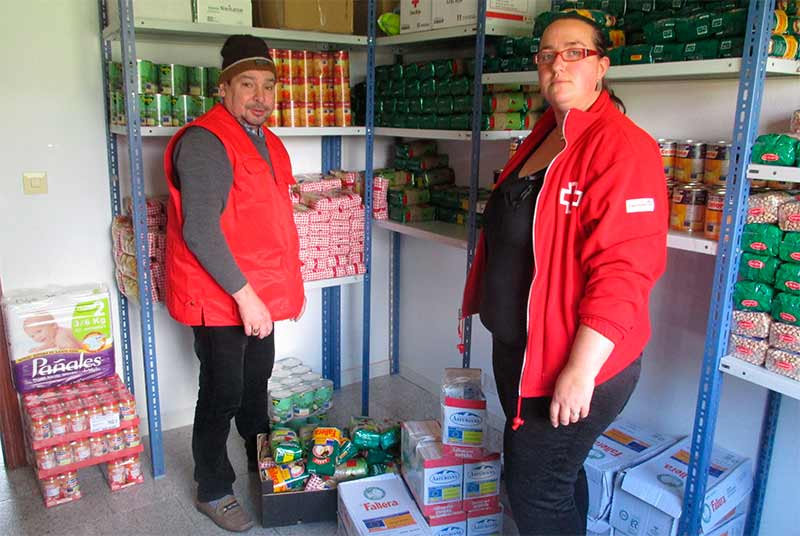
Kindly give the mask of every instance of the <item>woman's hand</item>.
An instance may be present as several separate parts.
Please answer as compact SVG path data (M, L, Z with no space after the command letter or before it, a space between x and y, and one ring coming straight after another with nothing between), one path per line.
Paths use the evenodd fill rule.
M565 426L574 423L588 416L594 389L594 376L591 372L583 370L579 367L573 367L568 365L561 373L557 379L550 407L550 416L552 427L557 428L560 424Z

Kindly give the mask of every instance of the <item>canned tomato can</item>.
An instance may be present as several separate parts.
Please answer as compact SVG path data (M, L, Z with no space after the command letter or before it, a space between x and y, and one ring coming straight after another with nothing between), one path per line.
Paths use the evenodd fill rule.
M664 173L667 180L674 179L675 157L676 157L677 143L675 140L665 139L662 138L658 140L659 147L664 169Z
M310 127L317 127L321 126L318 117L318 108L316 102L306 102L304 111L306 116L305 121L305 126Z
M189 120L191 104L191 97L187 95L171 96L172 120L172 127L183 127Z
M704 181L707 185L720 186L725 186L728 177L730 164L730 155L731 143L724 141L720 141L715 143L707 145L706 149L704 173Z
M290 102L281 102L281 122L283 127L302 127L307 126L306 121L306 103L290 101Z
M187 68L187 74L189 90L189 94L193 96L206 96L207 86L207 72L205 67L193 66Z
M159 94L176 95L186 94L188 91L187 67L179 64L162 64L158 66L159 72Z
M706 144L693 140L685 140L677 144L675 163L674 178L678 181L685 184L702 182L705 174L705 160Z
M154 101L154 112L156 124L157 126L168 127L172 126L172 106L171 101L172 97L170 95L162 94L156 94Z
M348 79L350 78L350 64L349 51L344 50L342 51L335 51L333 54L334 64L333 62L334 72L334 77Z
M716 188L708 192L705 215L704 237L714 240L719 240L722 223L723 212L725 200L726 192L725 188Z
M349 102L335 102L335 126L340 127L347 127L352 125L352 114L351 107Z
M670 226L675 230L689 232L698 232L703 231L705 222L705 207L707 199L707 190L700 184L684 184L675 188L672 198Z
M332 127L336 126L336 107L334 102L323 102L321 108L321 113L322 119L321 126L326 127Z
M155 64L147 60L139 59L137 61L137 93L142 94L155 94L158 90L158 72Z

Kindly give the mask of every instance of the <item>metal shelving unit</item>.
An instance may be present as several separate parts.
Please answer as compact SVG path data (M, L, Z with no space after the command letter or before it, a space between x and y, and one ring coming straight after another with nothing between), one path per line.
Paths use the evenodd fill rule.
M129 155L132 197L132 208L136 243L138 280L141 298L139 307L151 454L153 475L157 478L165 475L155 337L155 326L151 296L150 261L147 253L147 235L142 137L172 137L179 128L144 127L140 124L137 93L136 48L137 37L158 41L187 43L220 44L230 35L246 32L267 39L274 46L298 45L317 50L363 46L367 44L368 37L314 32L304 32L134 18L133 0L98 0L101 25L101 48L103 59L103 78L112 217L121 213L118 150L118 137L125 138ZM306 290L322 289L322 321L323 375L333 381L336 389L341 385L341 285L363 283L365 295L365 360L369 358L369 285L371 262L371 218L367 217L365 227L365 256L366 274L305 283ZM312 136L321 138L323 172L341 167L341 137L368 135L367 167L371 168L372 138L370 109L368 127L324 128L285 128L273 129L278 136ZM128 124L124 126L111 126L108 121L109 100L107 62L111 61L112 40L121 43ZM128 300L119 292L121 336L124 380L132 393L134 388ZM371 23L370 60L374 65L374 0L370 0ZM108 2L118 2L119 21L108 21ZM371 172L367 173L366 213L371 215ZM374 87L374 68L370 66L367 77Z
M397 128L390 127L376 127L375 134L379 136L420 139L447 140L468 141L472 140L473 135L472 131L420 129ZM480 135L480 139L484 141L495 141L510 140L514 138L527 136L531 130L504 130L502 131L481 131Z
M721 237L715 268L712 297L708 319L706 340L692 438L689 468L679 532L683 536L699 535L705 507L704 501L724 372L769 389L761 432L759 450L745 533L749 536L758 534L763 510L772 453L777 429L782 394L797 398L800 394L800 383L726 355L732 310L732 297L738 274L741 235L745 222L750 183L748 179L800 181L800 169L748 164L758 130L765 77L777 67L786 68L777 75L800 74L800 69L793 68L799 62L779 62L767 57L774 3L770 0L751 0L747 27L752 29L745 39L745 54L738 69L740 73L731 158L731 172L727 188Z

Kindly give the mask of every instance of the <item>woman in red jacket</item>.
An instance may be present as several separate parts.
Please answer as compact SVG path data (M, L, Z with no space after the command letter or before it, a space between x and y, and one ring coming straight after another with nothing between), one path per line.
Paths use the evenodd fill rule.
M555 19L545 30L537 60L541 93L551 106L507 165L485 209L486 222L466 285L463 309L465 315L477 313L493 337L493 368L501 403L507 419L504 441L507 486L513 515L523 535L585 534L588 492L582 464L596 439L620 413L639 379L641 354L650 334L648 303L650 291L666 265L667 199L660 154L656 142L620 111L621 103L606 89L603 79L610 65L603 31L592 22L574 14Z

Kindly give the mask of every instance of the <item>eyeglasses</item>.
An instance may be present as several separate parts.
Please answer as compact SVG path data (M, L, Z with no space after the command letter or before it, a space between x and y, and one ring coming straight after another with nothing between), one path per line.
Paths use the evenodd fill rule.
M563 61L568 62L576 62L591 56L600 56L600 51L582 48L569 48L561 51L547 50L540 52L535 55L535 61L537 65L549 65L553 64L556 58L560 56Z

